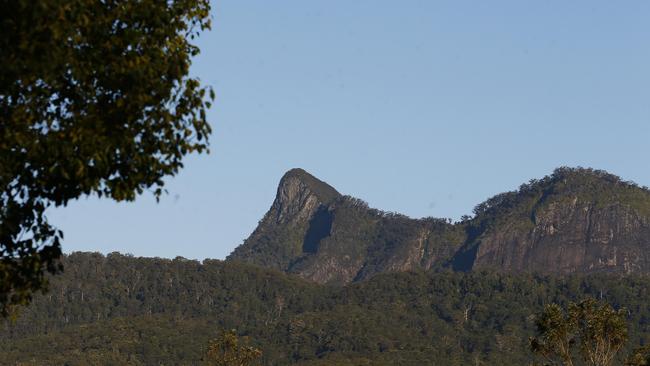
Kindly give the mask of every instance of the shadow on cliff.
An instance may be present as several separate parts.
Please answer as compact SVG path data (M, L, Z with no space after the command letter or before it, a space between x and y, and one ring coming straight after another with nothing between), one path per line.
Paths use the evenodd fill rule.
M476 225L471 223L466 226L465 230L467 237L464 244L452 258L449 264L454 271L459 271L466 272L471 271L476 258L477 253L480 242L476 240L484 232L483 225Z
M321 206L313 216L309 223L309 227L305 235L303 242L303 253L309 253L313 254L317 252L321 241L322 240L330 235L333 220L332 213L325 206Z

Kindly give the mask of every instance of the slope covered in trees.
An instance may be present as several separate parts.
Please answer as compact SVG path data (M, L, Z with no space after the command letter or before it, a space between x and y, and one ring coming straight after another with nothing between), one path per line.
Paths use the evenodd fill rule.
M532 356L527 348L528 337L535 334L534 314L539 313L546 304L553 302L563 305L590 296L605 300L616 308L625 307L629 311L630 339L629 348L635 348L650 340L650 282L644 277L614 274L547 276L528 274L515 275L485 271L462 272L436 271L381 274L369 280L344 287L321 285L275 271L238 263L207 260L202 263L183 259L136 258L115 253L107 256L91 253L76 253L64 258L66 273L52 278L50 292L36 297L31 306L24 308L14 322L6 321L0 333L0 351L6 364L44 365L49 364L88 365L102 359L102 364L125 365L198 364L205 354L209 340L215 337L220 329L236 329L240 335L250 336L253 345L263 350L263 363L267 365L297 364L308 365L350 365L441 364L452 365L481 364L527 364Z

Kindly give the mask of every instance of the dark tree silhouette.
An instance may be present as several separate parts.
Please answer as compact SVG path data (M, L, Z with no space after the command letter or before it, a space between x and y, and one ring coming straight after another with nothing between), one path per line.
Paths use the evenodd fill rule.
M190 42L201 31L210 28L209 0L138 1L48 0L0 0L0 155L0 314L7 315L9 305L29 302L32 292L45 287L44 273L59 271L60 241L63 234L47 222L45 212L48 207L65 206L70 200L93 194L117 200L132 200L146 189L158 197L163 193L163 177L177 174L186 153L206 151L210 129L205 116L213 95L212 91L201 86L199 80L188 76L191 60L200 50Z

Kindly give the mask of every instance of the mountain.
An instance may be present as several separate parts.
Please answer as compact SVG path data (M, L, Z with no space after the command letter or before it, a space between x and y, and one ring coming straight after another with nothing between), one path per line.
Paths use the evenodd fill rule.
M301 169L289 170L281 180L274 202L251 236L228 257L228 261L242 261L295 274L318 283L343 284L368 279L380 273L447 268L462 271L489 269L508 272L577 273L605 272L628 273L650 273L650 190L600 170L564 167L556 169L551 175L522 185L519 190L500 194L476 206L473 217L454 223L446 219L415 219L370 208L361 200L340 194L332 187Z
M335 189L301 169L293 169L286 173L281 180L273 204L249 238L227 258L231 261L242 261L295 274L319 283L343 284L368 278L380 272L415 270L440 265L451 257L463 241L464 231L462 227L453 225L442 219L432 219L414 220L402 215L386 213L370 208L361 200L339 194Z
M500 194L476 206L473 216L456 223L443 219L415 219L370 208L363 201L338 193L335 189L301 169L290 170L281 180L275 201L254 232L226 261L144 258L118 254L74 253L63 257L64 273L49 277L49 291L36 294L30 306L17 308L18 316L0 322L0 365L201 365L209 342L219 331L233 329L263 351L262 365L342 366L363 365L528 365L540 361L529 352L529 338L535 334L535 316L550 302L564 306L590 296L627 310L630 340L617 363L632 349L648 344L650 333L650 289L648 255L650 191L605 172L588 169L559 168L549 176L522 185L517 191Z
M606 172L588 169L559 168L550 176L522 185L518 191L498 195L476 207L475 217L470 224L472 234L455 257L460 268L490 268L508 271L533 271L550 273L599 272L650 273L650 191Z
M319 180L301 169L292 169L283 176L280 182L274 202L244 246L238 247L230 257L234 259L244 259L248 262L273 269L286 270L290 267L292 261L303 253L314 252L318 243L324 234L329 233L331 220L327 207L342 196L334 188Z

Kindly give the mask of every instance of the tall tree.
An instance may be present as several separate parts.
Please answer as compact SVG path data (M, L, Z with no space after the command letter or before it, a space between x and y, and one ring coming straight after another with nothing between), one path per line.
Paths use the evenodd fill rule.
M537 318L536 323L539 336L530 339L530 347L533 352L543 357L548 364L570 366L578 364L579 356L587 365L600 366L611 366L616 356L627 340L626 313L624 309L615 310L608 304L600 304L591 297L578 303L570 303L566 312L557 304L547 305L542 313Z
M548 304L543 311L536 319L536 325L539 336L535 338L530 339L531 350L535 353L542 356L545 360L551 364L560 364L566 366L574 366L573 353L573 346L575 345L576 325L575 319L567 316L559 305L555 304Z
M240 339L234 330L224 331L216 338L210 341L205 359L207 365L222 366L247 366L255 364L262 355L262 351L254 347L247 344L247 339Z
M570 317L576 319L579 332L580 342L580 350L585 360L589 365L600 366L606 366L611 365L614 361L615 357L625 344L627 340L628 334L626 320L626 309L615 310L608 304L599 304L595 299L587 299L577 304L573 304L569 308Z
M0 315L7 315L9 305L29 302L32 292L45 287L45 273L61 270L58 262L62 232L48 224L45 212L48 207L65 206L70 200L89 195L105 196L118 201L131 200L147 189L158 198L163 193L164 177L176 174L183 165L181 160L187 153L207 151L210 129L205 115L214 96L211 89L202 87L198 79L188 76L192 57L200 52L192 42L199 32L210 28L209 0L40 0L0 0L0 147Z

